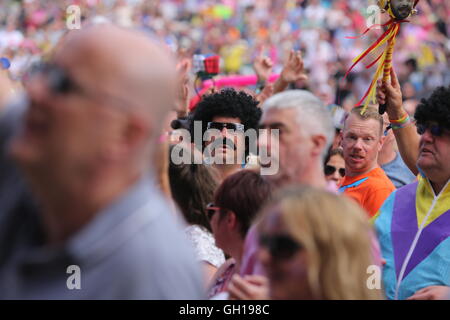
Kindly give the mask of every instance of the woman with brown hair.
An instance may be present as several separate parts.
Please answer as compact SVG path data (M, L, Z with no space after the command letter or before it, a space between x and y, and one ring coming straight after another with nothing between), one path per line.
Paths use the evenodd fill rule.
M172 145L169 149L169 180L172 197L179 208L184 218L188 225L185 230L186 235L192 244L198 260L202 262L206 286L208 286L211 279L218 269L225 261L224 253L216 246L207 214L207 204L213 201L214 193L218 186L218 176L214 169L203 164L194 164L192 160L189 165L188 163L175 164L171 156L175 154L182 158L184 153L188 153L188 159L193 160L193 155L188 148L188 146Z
M231 257L221 267L213 278L212 285L208 293L209 297L211 298L227 290L228 283L233 275L240 269L240 265L243 253L245 237L250 226L254 221L262 205L270 198L272 191L272 185L265 177L254 171L250 170L242 170L225 179L215 194L214 199L214 204L210 204L208 208L208 212L214 236L216 240L216 245Z

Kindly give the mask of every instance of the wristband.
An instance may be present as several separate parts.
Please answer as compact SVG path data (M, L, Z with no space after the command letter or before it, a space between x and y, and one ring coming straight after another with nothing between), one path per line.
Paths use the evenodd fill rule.
M264 81L258 81L256 85L256 93L259 94L264 88L266 84L266 82Z
M407 114L401 118L397 120L390 120L390 123L393 130L400 129L401 129L407 126L410 122L410 118L408 114Z
M399 119L395 120L393 120L389 119L390 123L393 124L401 124L405 123L409 121L409 115L406 113L404 116Z

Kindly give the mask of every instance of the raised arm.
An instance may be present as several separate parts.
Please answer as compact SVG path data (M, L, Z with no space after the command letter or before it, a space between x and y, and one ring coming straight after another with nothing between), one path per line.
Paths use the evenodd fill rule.
M301 80L307 80L308 76L305 74L303 61L302 56L300 51L291 50L288 60L285 63L279 78L277 80L274 85L274 94L284 91L288 86L291 83Z
M390 81L384 82L379 81L377 87L377 99L379 104L387 103L387 112L389 119L394 125L393 130L402 159L412 172L417 175L418 171L416 164L419 150L419 142L420 138L412 121L406 123L402 123L408 115L402 104L402 95L396 72L391 67L391 72Z

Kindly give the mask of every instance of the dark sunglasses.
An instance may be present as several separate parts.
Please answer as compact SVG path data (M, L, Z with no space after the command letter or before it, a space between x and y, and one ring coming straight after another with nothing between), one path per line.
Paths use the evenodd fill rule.
M244 126L243 124L235 123L215 122L208 122L207 127L207 129L216 129L220 131L221 131L225 128L228 130L240 131L244 131Z
M290 236L284 235L276 235L272 236L266 235L261 235L260 238L260 246L266 248L269 252L272 257L276 259L290 259L296 252L302 248L302 247L297 241L293 240Z
M326 176L334 174L337 169L336 167L330 165L326 165L324 171ZM345 169L343 168L339 168L338 171L341 177L345 177Z
M417 133L420 135L422 135L429 129L431 134L436 137L439 137L443 135L446 129L436 124L416 124L417 129Z
M214 205L216 204L213 203L208 203L207 208L206 206L206 211L208 219L211 220L214 214L218 211L220 211L220 208Z
M392 129L392 125L390 123L386 128L384 132L384 136L387 136L389 132L390 129Z
M118 96L97 90L93 91L83 87L76 82L65 69L53 63L41 63L33 68L30 73L31 78L32 77L37 74L43 75L46 79L48 88L54 95L64 95L72 93L79 93L89 97L92 99L103 99L120 108L126 108L132 105L136 105L137 104L128 99L124 99Z

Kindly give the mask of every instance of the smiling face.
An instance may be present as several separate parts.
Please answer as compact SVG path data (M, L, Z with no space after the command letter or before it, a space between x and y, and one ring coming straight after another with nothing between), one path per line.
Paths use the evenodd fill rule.
M391 0L391 8L393 13L396 18L396 19L401 20L405 19L410 15L412 10L414 6L414 0Z
M366 173L373 169L377 166L377 159L378 153L381 149L383 144L383 138L381 135L381 128L380 123L376 120L371 118L367 119L363 119L352 113L345 122L345 127L343 131L343 137L342 144L344 155L347 176L354 176Z

